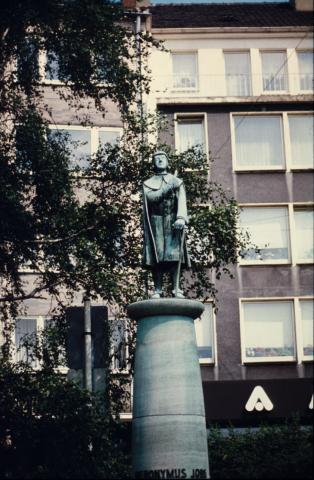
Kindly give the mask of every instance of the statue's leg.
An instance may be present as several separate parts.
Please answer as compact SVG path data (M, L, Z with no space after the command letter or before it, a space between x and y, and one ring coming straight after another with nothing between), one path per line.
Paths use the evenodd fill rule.
M163 294L162 287L163 273L160 267L156 266L152 269L152 274L154 285L154 292L151 297L152 298L161 298L159 297Z
M175 262L175 263L172 268L172 282L173 288L172 293L174 297L181 298L185 298L183 292L180 288L180 278L178 278L178 274L179 276L181 272L179 270L179 262Z

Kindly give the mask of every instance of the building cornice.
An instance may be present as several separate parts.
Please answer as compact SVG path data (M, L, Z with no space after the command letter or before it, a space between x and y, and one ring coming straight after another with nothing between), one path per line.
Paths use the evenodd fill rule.
M307 26L302 26L298 27L292 26L286 26L284 27L225 27L179 28L153 28L151 32L153 36L163 38L180 38L183 36L187 36L201 38L236 38L245 35L246 38L255 38L264 36L279 37L299 37L300 34L309 33L308 37L313 36L313 27Z
M312 94L287 95L283 94L281 95L261 95L257 97L237 97L239 98L229 97L177 97L173 96L169 97L156 97L156 103L159 105L174 105L178 107L180 105L201 105L224 104L226 105L231 104L239 104L241 105L246 104L281 103L313 103L314 98Z

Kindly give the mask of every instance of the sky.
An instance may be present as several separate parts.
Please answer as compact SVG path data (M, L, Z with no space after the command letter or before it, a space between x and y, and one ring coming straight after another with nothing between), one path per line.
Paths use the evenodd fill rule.
M151 0L151 4L185 4L192 4L203 3L201 4L208 3L230 3L264 3L275 2L286 3L289 1L287 0Z

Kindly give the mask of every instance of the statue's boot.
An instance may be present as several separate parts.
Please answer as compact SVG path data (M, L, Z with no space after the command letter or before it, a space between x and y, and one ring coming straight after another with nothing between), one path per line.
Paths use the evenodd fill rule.
M182 290L178 289L177 291L173 290L172 293L174 297L179 298L185 298L185 297Z
M162 294L163 294L162 290L157 290L157 288L151 296L152 299L156 299L161 298Z

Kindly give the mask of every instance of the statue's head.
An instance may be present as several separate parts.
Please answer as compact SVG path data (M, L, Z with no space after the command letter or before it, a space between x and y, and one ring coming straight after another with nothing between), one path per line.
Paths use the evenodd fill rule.
M156 171L165 170L167 169L169 162L167 154L163 151L157 151L153 154L153 158L154 166Z

